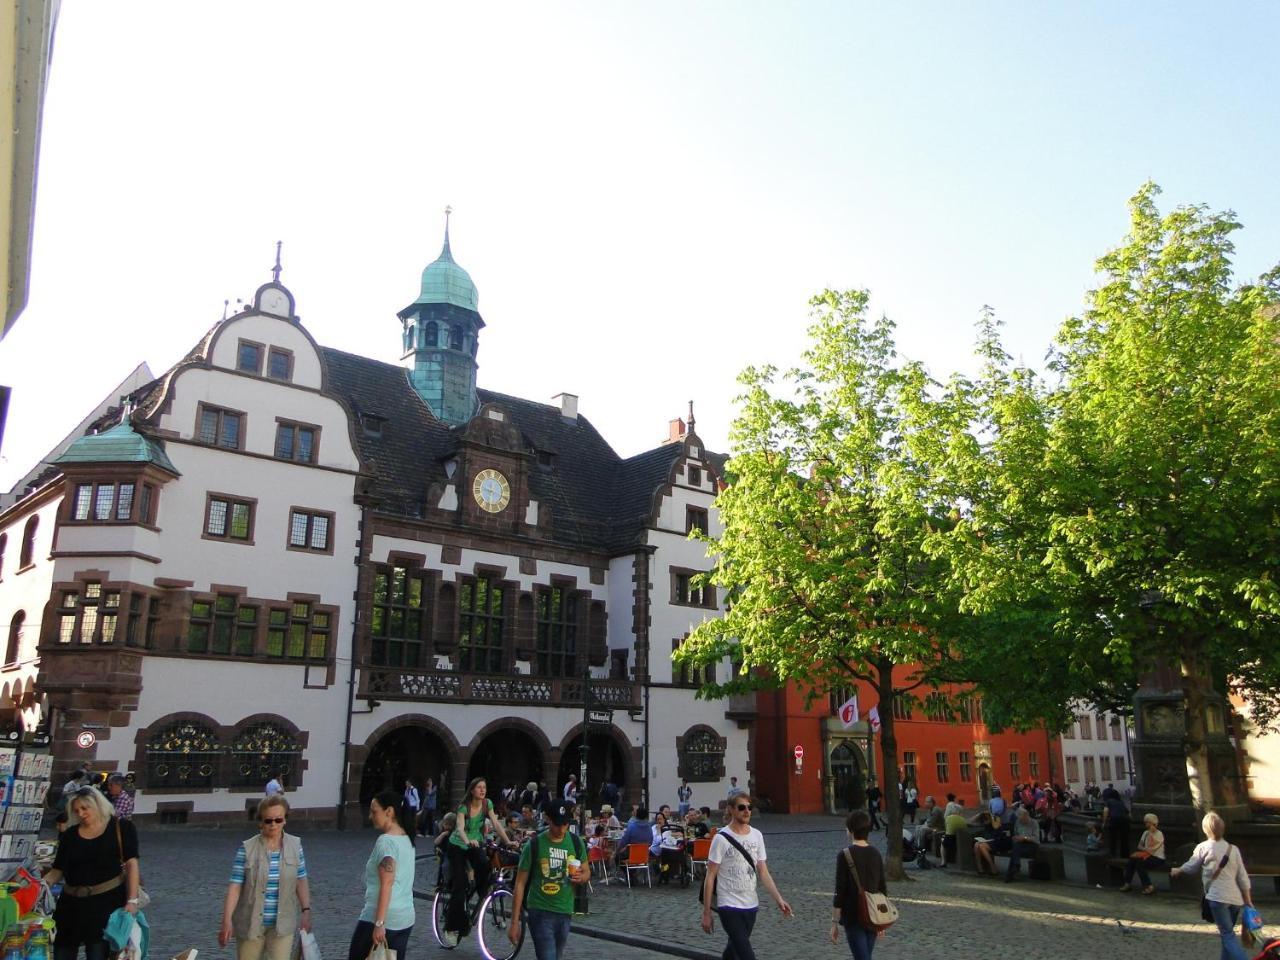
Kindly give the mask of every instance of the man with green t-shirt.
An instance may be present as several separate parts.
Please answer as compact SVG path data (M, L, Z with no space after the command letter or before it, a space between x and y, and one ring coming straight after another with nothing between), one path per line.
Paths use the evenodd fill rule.
M512 920L507 934L514 945L520 942L520 921L522 908L526 908L529 931L534 943L536 960L561 960L569 933L574 905L573 885L585 882L588 877L587 849L581 839L566 830L571 814L569 804L552 803L543 812L549 825L547 830L534 836L523 847L517 869Z

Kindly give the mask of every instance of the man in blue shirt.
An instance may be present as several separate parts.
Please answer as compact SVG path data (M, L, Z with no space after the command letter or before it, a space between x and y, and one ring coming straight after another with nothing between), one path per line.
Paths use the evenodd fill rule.
M628 821L622 836L617 842L617 848L616 859L620 866L625 863L628 855L628 848L631 843L642 843L648 848L653 841L653 827L649 821L647 807L641 806L636 809L635 816Z

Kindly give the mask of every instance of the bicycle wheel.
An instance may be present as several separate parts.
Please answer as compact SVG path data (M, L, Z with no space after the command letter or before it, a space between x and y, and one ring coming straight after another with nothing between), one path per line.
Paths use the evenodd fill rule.
M513 893L506 889L500 888L492 891L486 899L482 907L480 919L477 925L479 943L483 954L489 960L511 960L518 954L524 940L525 930L522 923L519 941L513 945L508 937L514 903Z
M438 944L445 949L453 949L454 947L448 944L444 939L445 925L450 895L446 889L438 891L433 899L432 910L432 932Z

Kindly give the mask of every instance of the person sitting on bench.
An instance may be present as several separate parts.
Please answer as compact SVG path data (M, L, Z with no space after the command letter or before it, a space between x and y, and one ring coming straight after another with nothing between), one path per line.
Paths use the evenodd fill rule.
M1121 890L1130 890L1135 872L1142 882L1142 893L1149 895L1155 892L1148 871L1165 867L1165 842L1163 834L1159 829L1158 817L1153 813L1147 813L1143 819L1145 829L1139 840L1137 848L1127 859Z
M1031 817L1029 810L1025 806L1018 809L1012 833L1012 843L1009 853L1009 864L1005 878L1005 882L1013 882L1020 870L1020 865L1023 858L1034 859L1039 847L1038 838L1038 827Z

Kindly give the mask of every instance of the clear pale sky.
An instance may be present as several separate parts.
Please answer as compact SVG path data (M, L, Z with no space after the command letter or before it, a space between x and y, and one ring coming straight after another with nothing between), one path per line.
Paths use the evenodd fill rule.
M1280 260L1280 191L1277 187L1280 4L1258 3L538 3L106 2L63 0L45 109L30 305L0 348L0 381L15 387L0 473L5 489L140 361L165 371L234 303L268 278L276 240L284 240L284 275L305 325L321 343L397 363L400 309L416 297L421 269L439 254L444 205L453 205L453 253L477 283L485 323L479 351L480 386L545 401L561 390L581 394L581 410L624 456L655 445L693 398L703 440L724 449L739 369L752 362L794 363L803 347L808 297L826 286L871 288L874 308L897 320L902 351L942 374L969 366L973 323L985 302L1005 321L1010 352L1037 365L1061 319L1079 309L1097 257L1125 234L1127 200L1147 177L1163 185L1162 207L1195 202L1239 213L1237 274L1251 278Z

